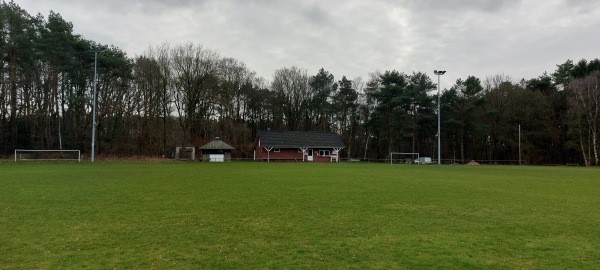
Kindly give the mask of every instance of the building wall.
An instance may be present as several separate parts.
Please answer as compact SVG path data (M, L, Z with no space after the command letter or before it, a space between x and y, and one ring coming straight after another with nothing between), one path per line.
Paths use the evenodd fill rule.
M329 150L331 154L331 152L334 150L330 149L315 149L313 155L314 162L331 162L331 157L329 156L319 156L319 151L317 150Z
M303 162L303 153L297 148L281 148L279 152L274 152L274 148L268 155L268 151L262 147L257 146L255 149L255 157L256 161L267 161L268 156L270 161L276 161ZM313 149L313 162L330 162L331 160L330 156L319 156L319 150L329 150L331 154L334 149ZM306 157L304 157L304 161L308 161Z
M202 160L203 162L207 162L211 161L210 159L210 155L215 153L212 153L203 151L202 154ZM230 162L231 160L231 154L230 152L221 153L224 155L224 162Z
M268 151L262 147L258 147L255 149L256 157L256 161L267 161L268 156L271 161L297 161L301 162L303 158L302 153L298 153L298 148L288 149L284 148L280 149L280 152L275 152L272 149L269 154Z

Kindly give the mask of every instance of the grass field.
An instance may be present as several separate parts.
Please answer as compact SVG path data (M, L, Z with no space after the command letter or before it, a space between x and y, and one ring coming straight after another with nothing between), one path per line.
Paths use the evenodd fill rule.
M317 269L597 269L600 264L600 169L575 167L397 165L357 163L324 164L238 163L211 164L170 162L160 163L109 162L89 163L22 163L0 162L0 269Z

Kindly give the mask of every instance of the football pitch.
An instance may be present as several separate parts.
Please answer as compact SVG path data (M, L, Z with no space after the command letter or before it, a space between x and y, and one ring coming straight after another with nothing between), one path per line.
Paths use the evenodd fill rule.
M575 167L407 165L365 163L312 164L304 163L261 163L243 162L219 163L149 162L16 163L0 161L0 269L347 269L597 269L600 263L600 168Z

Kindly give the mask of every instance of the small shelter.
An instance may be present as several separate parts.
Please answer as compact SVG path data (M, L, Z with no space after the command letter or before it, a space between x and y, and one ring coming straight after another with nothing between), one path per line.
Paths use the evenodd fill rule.
M217 136L215 139L199 148L201 151L202 157L202 161L211 162L227 162L231 161L231 150L235 149L235 148L224 142Z
M255 139L254 156L254 161L272 161L325 162L339 162L339 151L346 146L339 135L333 132L307 131L274 131L268 130L266 131L258 131Z
M192 146L187 146L184 148L180 147L176 147L176 149L174 159L181 160L189 160L194 161L195 159L195 146L191 145ZM189 156L189 158L185 158L185 156L187 156L188 151L190 153Z

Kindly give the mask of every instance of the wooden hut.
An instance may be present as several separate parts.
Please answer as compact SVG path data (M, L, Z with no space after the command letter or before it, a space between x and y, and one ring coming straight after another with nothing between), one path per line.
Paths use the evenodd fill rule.
M231 150L235 148L224 142L217 136L215 139L208 143L200 147L202 157L202 161L209 162L227 162L231 161Z

